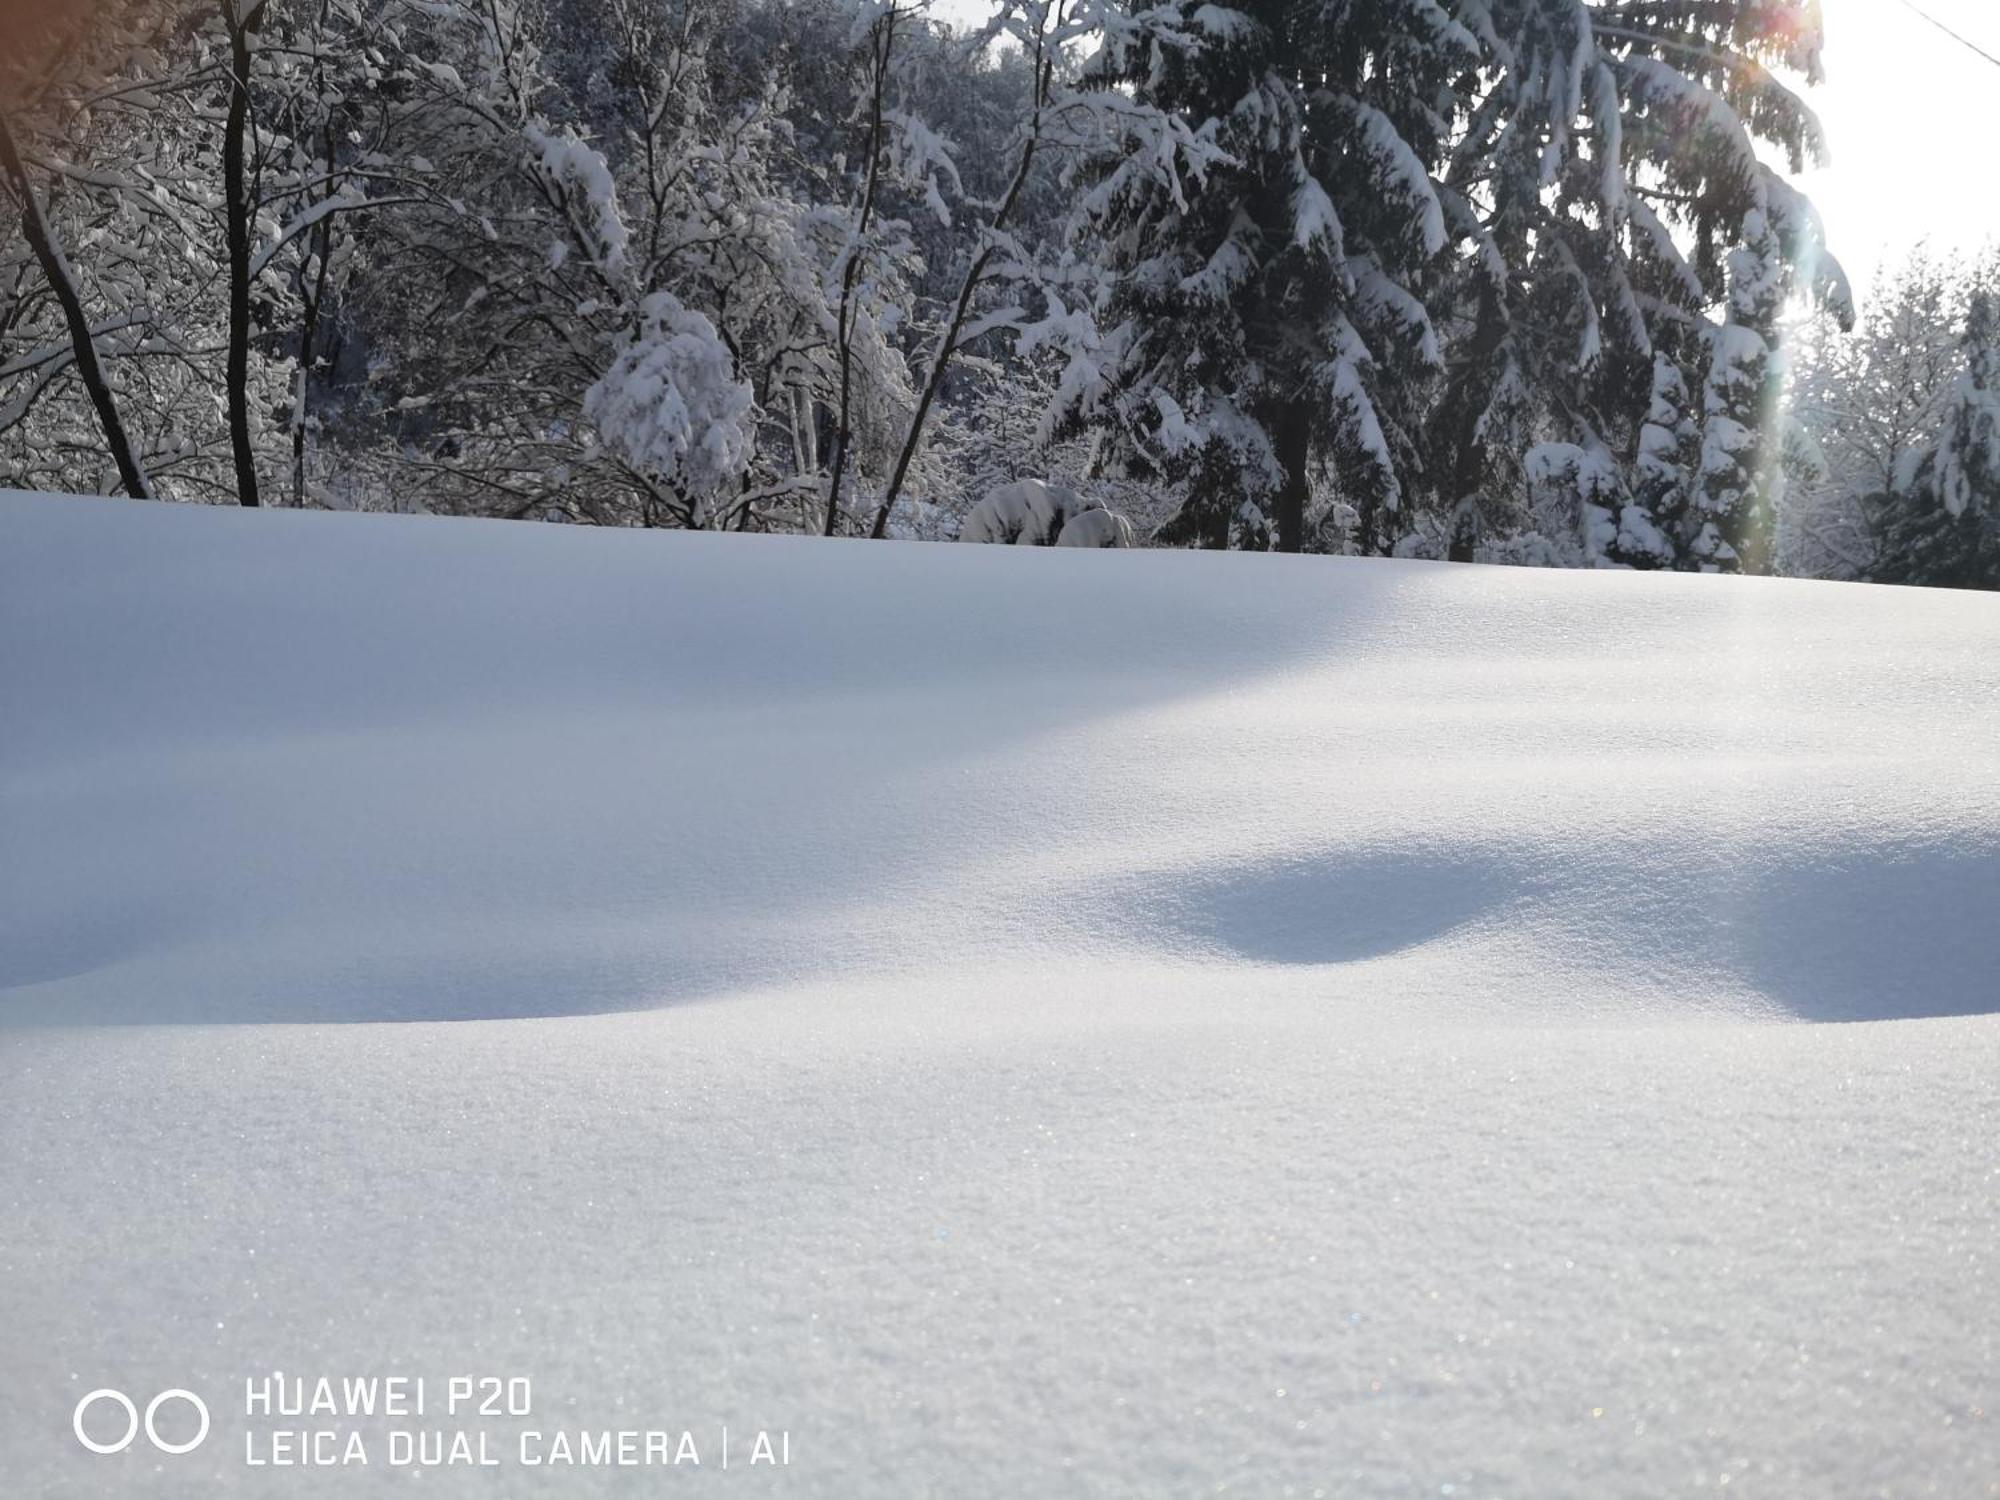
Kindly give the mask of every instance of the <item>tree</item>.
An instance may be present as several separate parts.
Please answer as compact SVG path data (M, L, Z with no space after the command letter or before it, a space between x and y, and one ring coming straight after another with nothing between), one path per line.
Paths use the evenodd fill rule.
M154 498L151 483L127 433L97 349L96 336L83 305L77 284L56 232L42 206L19 153L5 110L0 108L0 169L15 199L25 237L61 310L69 337L71 357L91 400L126 495L140 499ZM39 361L45 369L58 355Z
M2000 589L2000 292L1982 286L1971 295L1962 343L1964 360L1945 408L1941 432L1932 447L1914 454L1892 490L1875 507L1880 555L1873 574L1880 581L1960 588Z
M1691 511L1687 553L1702 569L1765 572L1769 538L1782 478L1778 460L1783 371L1777 352L1777 325L1788 294L1787 269L1765 210L1753 208L1745 218L1742 244L1729 257L1727 314L1720 326L1711 330L1700 465Z
M1012 174L986 222L977 233L933 351L907 429L886 482L869 534L877 540L887 535L890 518L924 437L926 424L956 357L985 329L970 323L977 299L1009 245L1009 224L1025 199L1056 105L1054 88L1057 66L1064 46L1090 35L1100 11L1076 0L1004 0L987 33L1008 35L1025 54L1033 78L1027 116L1019 129Z
M1713 4L1636 7L1581 0L1507 0L1462 12L1483 39L1484 68L1458 99L1464 122L1441 168L1441 198L1463 253L1449 272L1448 382L1430 430L1429 497L1459 558L1498 546L1539 505L1534 527L1556 524L1548 492L1573 465L1528 471L1523 459L1550 441L1613 460L1611 472L1592 464L1594 497L1569 488L1570 537L1544 539L1557 557L1638 567L1713 566L1763 552L1775 453L1784 443L1782 408L1769 399L1780 371L1776 316L1795 286L1812 292L1840 319L1851 316L1844 283L1811 206L1759 158L1759 143L1782 153L1794 171L1822 152L1817 120L1773 68L1819 77L1818 9L1804 0L1719 0Z
M1796 576L1856 579L1870 577L1875 563L1875 538L1869 512L1894 492L1909 460L1936 440L1963 358L1962 342L1969 296L1981 277L1978 268L1920 249L1879 278L1867 298L1866 315L1851 335L1843 335L1824 318L1807 319L1795 333L1789 401L1818 461L1787 489L1779 517L1779 571Z
M324 318L352 261L350 238L337 227L379 204L367 187L394 179L375 152L350 144L376 134L391 95L378 48L357 46L401 0L322 0L296 9L205 1L199 5L143 5L107 10L76 44L91 63L69 68L42 98L39 167L50 183L49 202L79 232L71 267L81 295L103 308L97 345L109 379L126 387L123 411L134 449L155 489L172 497L262 502L262 475L279 463L288 437L294 496L303 497L312 364ZM295 363L300 375L289 400L287 368ZM61 407L35 403L53 425ZM281 428L273 418L289 407L293 418Z
M117 144L118 130L93 124L93 104L123 92L120 71L156 47L173 22L156 7L110 0L100 6L26 8L11 19L0 66L0 204L13 208L20 235L0 234L0 443L9 451L10 483L89 492L116 487L136 496L157 495L162 456L147 441L159 413L172 410L172 381L150 378L147 365L161 366L175 354L150 334L146 278L161 247L155 228L174 208L121 192L103 194L96 179L106 175L75 164L93 144ZM170 297L184 268L163 257L158 290ZM107 262L90 248L106 240L122 251Z
M839 372L837 420L832 468L828 484L823 534L832 537L841 517L841 488L853 447L854 349L862 316L862 279L874 247L870 244L891 130L889 97L899 23L908 17L895 0L888 0L866 17L866 65L863 88L866 128L859 196L850 233L840 252L836 331L836 346Z
M239 503L250 508L261 504L257 458L251 430L249 375L251 352L251 280L255 207L248 175L247 142L250 116L252 59L269 0L219 0L219 14L228 42L228 105L223 129L224 223L228 263L228 360L225 391Z
M1363 550L1383 550L1415 456L1414 419L1440 360L1438 335L1424 297L1428 269L1446 243L1444 216L1428 172L1449 121L1433 105L1454 74L1476 63L1476 41L1432 3L1312 10L1280 5L1197 9L1175 28L1129 37L1113 34L1085 75L1132 116L1090 166L1080 210L1106 274L1089 292L1096 358L1066 389L1065 426L1098 425L1111 465L1183 486L1186 501L1161 535L1208 546L1317 544L1329 512L1312 499L1321 475L1336 481L1358 511Z

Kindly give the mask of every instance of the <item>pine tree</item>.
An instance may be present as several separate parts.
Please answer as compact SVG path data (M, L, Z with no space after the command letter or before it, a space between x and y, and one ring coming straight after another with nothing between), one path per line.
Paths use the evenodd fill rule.
M1619 154L1621 102L1611 60L1602 53L1584 0L1504 0L1467 9L1483 44L1483 71L1459 102L1467 120L1443 168L1443 198L1455 238L1467 247L1449 287L1451 318L1468 333L1453 343L1449 380L1432 430L1431 501L1445 516L1455 558L1472 558L1482 537L1520 527L1533 491L1544 499L1569 464L1527 463L1538 441L1553 439L1581 453L1606 451L1613 436L1594 409L1593 390L1608 374L1647 357L1651 350L1617 251L1630 200ZM1577 492L1569 496L1580 524L1588 501Z
M1490 74L1463 101L1466 121L1443 172L1443 200L1465 254L1452 289L1451 375L1431 433L1431 503L1444 515L1457 557L1474 555L1481 535L1504 536L1552 473L1527 474L1519 457L1552 440L1617 459L1616 526L1573 495L1580 534L1572 558L1642 566L1713 566L1760 542L1769 489L1740 484L1731 454L1740 452L1756 472L1783 435L1764 433L1777 410L1764 396L1777 371L1772 298L1804 285L1846 317L1846 291L1809 205L1759 160L1758 141L1782 150L1795 170L1820 152L1818 127L1807 107L1770 71L1775 64L1818 78L1818 9L1806 0L1718 0L1707 4L1634 7L1579 0L1496 0L1465 12L1484 42ZM1706 475L1688 447L1689 392L1698 392L1715 472ZM1718 301L1725 307L1721 329L1703 328ZM1683 513L1694 502L1716 508L1697 518ZM1712 374L1715 349L1730 357Z
M1763 209L1752 209L1745 219L1741 245L1729 257L1727 314L1713 331L1705 394L1700 468L1691 509L1686 554L1705 570L1762 572L1767 567L1772 524L1782 480L1779 449L1783 371L1777 348L1777 324L1789 293L1787 272L1776 236Z
M2000 294L1986 290L1975 296L1969 309L1964 343L1966 363L1949 410L1935 460L1937 494L1946 512L1954 518L2000 510Z
M1451 120L1436 104L1452 76L1477 62L1477 41L1430 0L1319 9L1274 2L1197 10L1187 19L1188 44L1104 50L1096 81L1174 122L1206 152L1191 175L1157 169L1158 160L1107 151L1096 163L1083 204L1092 249L1108 272L1090 308L1104 356L1065 414L1071 422L1100 422L1116 464L1181 485L1186 499L1162 538L1211 546L1325 547L1334 510L1314 503L1323 479L1337 485L1361 550L1385 551L1418 453L1415 431L1425 390L1442 364L1438 335L1424 296L1434 261L1446 244L1445 219L1429 172Z
M1637 569L1671 566L1678 555L1673 539L1682 530L1700 454L1700 430L1690 409L1687 388L1677 362L1663 351L1655 354L1653 385L1646 419L1640 431L1631 504L1625 513L1614 558Z

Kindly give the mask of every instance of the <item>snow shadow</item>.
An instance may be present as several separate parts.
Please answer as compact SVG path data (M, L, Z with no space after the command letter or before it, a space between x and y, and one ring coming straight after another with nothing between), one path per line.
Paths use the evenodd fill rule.
M428 1021L574 1015L638 1009L931 957L915 916L879 917L883 899L921 907L974 851L980 864L1034 848L1036 824L1019 816L1022 789L1065 773L1038 745L1087 726L1354 650L1393 609L1403 575L1367 567L1287 568L1292 560L977 548L854 547L768 538L586 534L569 528L282 513L254 519L195 508L13 498L7 617L15 636L6 686L21 708L0 748L0 818L11 846L0 868L0 1025ZM1214 576L1296 574L1285 588L1207 588Z
M1612 843L1583 854L1575 844L1330 849L1278 859L1143 874L1116 884L1097 908L1125 937L1185 951L1264 964L1330 967L1389 957L1476 927L1507 929L1540 946L1557 967L1586 981L1593 969L1610 995L1639 981L1684 992L1693 1012L1747 987L1799 1020L1817 1023L1960 1017L2000 1012L2000 846L1969 837L1963 844L1921 844L1862 840L1840 849L1787 841L1715 844ZM1481 974L1463 974L1467 993L1482 987Z
M1499 856L1464 850L1431 850L1420 848L1351 850L1194 872L1178 870L1146 877L1126 887L1114 905L1134 928L1159 934L1171 943L1261 963L1308 966L1347 963L1382 957L1435 940L1524 895L1531 885L1522 870Z
M1722 950L1732 952L1742 977L1804 1020L1831 1022L1967 1016L2000 1011L2000 848L1890 848L1862 848L1840 857L1767 863L1724 887L1709 914Z

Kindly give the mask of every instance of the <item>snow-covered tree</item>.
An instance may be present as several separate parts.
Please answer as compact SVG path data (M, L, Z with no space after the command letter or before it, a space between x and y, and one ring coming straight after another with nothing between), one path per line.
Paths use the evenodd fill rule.
M1705 396L1701 460L1690 516L1693 532L1686 545L1689 556L1703 569L1763 571L1782 476L1779 429L1784 378L1777 348L1777 328L1788 294L1787 270L1774 232L1763 209L1752 209L1745 219L1742 244L1729 256L1727 313L1720 326L1710 330L1710 354Z
M1984 268L1920 250L1879 278L1868 296L1864 318L1851 335L1844 335L1824 317L1805 320L1794 332L1789 402L1818 460L1797 482L1788 484L1779 517L1779 571L1796 576L1854 579L1870 577L1876 556L1870 511L1886 516L1882 501L1896 492L1908 460L1935 443L1962 361L1968 298L1983 279L2000 288L2000 265Z
M374 400L400 440L378 483L424 489L435 507L629 524L740 525L761 498L750 482L757 374L750 362L767 352L731 339L726 285L767 342L809 342L822 334L802 213L765 192L773 126L765 98L719 103L709 35L695 16L662 19L613 0L602 17L593 86L566 85L545 43L565 17L533 4L499 0L491 6L435 9L397 36L410 65L411 124L398 145L406 173L420 185L366 244L365 276L397 291L392 301L361 291L348 312L372 351Z
M1877 506L1879 555L1873 575L1881 581L1951 587L2000 588L2000 291L1982 287L1971 296L1963 339L1963 363L1945 407L1941 431L1933 446L1906 459L1902 476Z
M28 176L43 178L49 212L70 243L70 263L82 302L92 306L106 379L129 393L122 403L141 463L161 494L256 504L291 446L294 495L301 495L308 382L287 389L302 346L319 340L313 319L346 274L348 237L342 228L392 176L361 142L379 138L395 92L380 50L356 45L401 0L331 0L309 7L190 1L186 4L108 7L78 41L77 56L88 60L45 84L27 154ZM29 426L60 424L60 401L37 407ZM43 453L63 451L43 430L30 445Z
M1462 252L1453 265L1447 388L1431 430L1430 494L1460 557L1502 543L1549 474L1529 474L1523 458L1551 440L1616 459L1618 525L1608 533L1577 496L1578 523L1597 530L1574 541L1576 559L1635 566L1712 566L1747 549L1761 555L1780 411L1767 397L1779 370L1775 313L1798 286L1847 317L1846 292L1810 205L1761 159L1760 144L1799 168L1821 152L1819 126L1775 68L1817 79L1820 36L1817 7L1803 0L1720 0L1713 4L1634 7L1591 0L1498 0L1463 12L1483 41L1485 66L1460 101L1464 122L1440 171L1441 197Z
M887 535L892 514L923 443L932 411L960 355L992 328L1007 325L1006 314L989 320L978 318L982 293L1022 256L1012 232L1013 221L1029 199L1035 173L1052 147L1051 137L1063 110L1055 85L1064 50L1091 36L1106 12L1086 0L1003 0L978 41L1004 36L1015 45L1030 72L1024 113L1007 144L1011 168L999 195L988 204L969 200L962 206L974 223L956 288L944 301L940 323L902 442L888 474L870 533L878 539ZM949 226L949 215L938 215Z
M157 234L175 210L144 199L117 171L99 168L94 157L115 158L127 144L119 119L94 106L123 92L168 30L160 17L137 5L106 4L93 14L80 8L19 11L8 18L6 55L0 57L0 399L0 485L86 492L164 493L159 431L172 420L174 373L157 332L157 307L170 307L189 279L182 236Z
M835 309L835 357L838 370L832 458L823 526L824 535L834 535L843 518L842 485L853 457L857 344L865 340L885 348L884 314L899 308L899 300L884 301L881 282L895 277L897 261L913 254L901 224L882 212L899 127L895 96L899 35L917 22L912 9L894 0L862 0L854 18L863 62L855 112L862 117L862 150L849 208L830 270L839 290L831 296ZM941 197L935 203L941 217L946 213Z
M96 414L108 452L125 493L134 498L153 498L152 484L123 422L118 399L105 373L93 328L59 232L44 209L40 192L23 161L4 107L0 107L0 179L12 194L24 241L32 252L46 288L60 310L69 347L46 346L25 358L0 365L0 383L12 377L23 389L7 411L0 411L0 430L19 424L49 380L73 365ZM26 303L19 296L9 305L10 316L19 316Z
M1315 498L1330 480L1356 511L1362 549L1382 550L1416 456L1414 421L1443 356L1424 292L1428 271L1447 241L1444 216L1429 173L1451 119L1437 108L1452 76L1477 62L1476 40L1434 3L1309 8L1276 5L1200 6L1167 27L1110 36L1086 73L1123 117L1087 174L1080 208L1089 254L1104 270L1079 310L1089 316L1094 347L1064 391L1063 421L1100 427L1108 463L1181 486L1186 500L1162 535L1203 545L1318 546L1329 509Z
M1679 364L1664 351L1656 351L1651 389L1646 416L1640 428L1633 470L1631 504L1621 517L1620 533L1611 555L1617 560L1641 568L1670 567L1678 560L1674 537L1683 535L1701 452L1701 432Z
M1966 361L1947 409L1942 434L1931 459L1937 497L1947 514L1955 518L2000 509L2000 291L1982 290L1974 295L1968 313L1964 345Z

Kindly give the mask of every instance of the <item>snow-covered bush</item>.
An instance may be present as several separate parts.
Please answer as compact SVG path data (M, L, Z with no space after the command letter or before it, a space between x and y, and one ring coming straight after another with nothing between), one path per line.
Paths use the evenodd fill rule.
M684 307L671 294L660 292L645 299L641 333L585 396L584 411L624 462L687 497L696 506L741 475L750 458L752 389L735 377L732 357L707 316Z
M1023 480L992 490L967 514L958 539L963 542L1034 546L1127 547L1134 545L1133 530L1128 521L1069 489L1036 480Z
M1058 546L1098 548L1123 548L1134 546L1133 528L1125 518L1102 508L1090 508L1073 515L1058 531L1053 544Z

